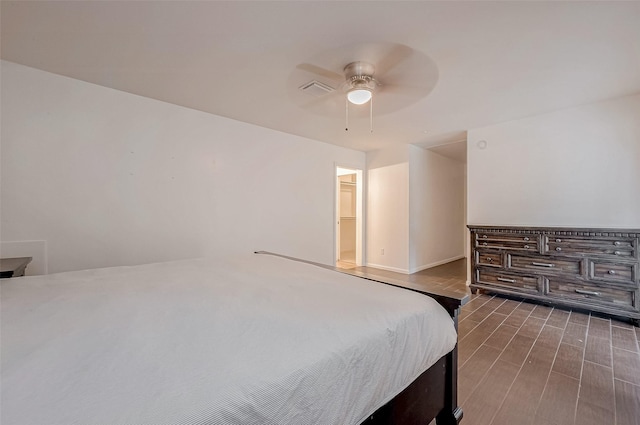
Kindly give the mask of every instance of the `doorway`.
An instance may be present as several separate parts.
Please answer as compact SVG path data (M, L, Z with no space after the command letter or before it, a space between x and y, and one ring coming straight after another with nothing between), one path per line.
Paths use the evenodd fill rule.
M335 236L336 244L336 266L342 268L352 268L362 265L362 196L363 192L362 187L362 170L336 166L336 232Z

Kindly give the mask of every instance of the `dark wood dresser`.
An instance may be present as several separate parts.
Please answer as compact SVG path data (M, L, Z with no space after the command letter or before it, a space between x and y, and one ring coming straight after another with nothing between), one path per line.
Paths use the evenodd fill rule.
M470 287L474 293L478 289L544 302L549 304L584 309L630 319L638 326L640 319L640 287L638 274L640 265L640 230L573 228L544 228L470 225L472 274Z

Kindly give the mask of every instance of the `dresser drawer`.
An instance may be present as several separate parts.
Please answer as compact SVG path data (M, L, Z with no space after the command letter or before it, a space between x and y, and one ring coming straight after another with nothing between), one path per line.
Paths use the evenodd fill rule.
M475 261L476 265L488 266L495 267L503 267L503 254L499 252L487 250L483 251L477 250L475 252Z
M510 249L522 250L535 252L539 251L539 237L534 235L514 234L497 234L493 235L489 234L479 233L476 235L475 246L479 248Z
M494 287L508 289L514 291L535 294L540 292L539 288L541 288L541 278L533 276L524 276L499 272L501 271L494 270L476 269L476 282L480 284L489 285Z
M559 273L576 276L581 274L581 266L582 260L578 258L568 258L545 256L530 256L514 254L507 254L507 267L511 269L522 270L529 270L544 274L557 274Z
M617 238L597 239L582 237L564 237L544 236L544 252L559 254L601 255L606 255L615 258L635 258L637 253L636 239L626 238Z
M627 289L575 281L569 281L558 278L549 278L546 285L545 293L549 298L563 299L569 301L577 301L584 304L592 304L628 310L636 310L636 294L635 289L631 288Z
M598 280L621 283L636 286L637 278L637 268L636 264L630 264L620 263L602 260L589 260L589 277L594 280Z
M525 242L536 243L538 239L538 235L533 235L518 233L498 233L494 234L488 233L476 233L476 240L479 241L509 242Z

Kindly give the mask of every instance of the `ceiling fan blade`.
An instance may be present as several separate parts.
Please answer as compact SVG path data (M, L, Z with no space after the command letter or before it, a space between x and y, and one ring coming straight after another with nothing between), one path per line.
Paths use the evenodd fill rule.
M323 77L336 82L340 83L344 82L344 76L340 74L315 65L310 64L306 63L298 64L297 68Z
M396 66L410 57L413 53L413 49L404 45L397 44L391 46L388 51L384 52L382 57L375 63L376 70L375 73L377 77L383 77L388 72Z
M381 86L379 92L382 94L387 94L402 95L420 98L426 95L431 91L432 87L424 86L411 85L397 84L386 84Z
M334 92L317 98L313 98L300 103L301 107L309 112L320 115L331 116L336 114L340 115L345 101L344 96L341 95Z
M435 86L436 81L433 80L427 84L386 84L382 85L377 93L378 100L374 104L374 110L377 108L380 114L384 114L396 111L415 103L427 97Z
M439 78L439 71L437 66L434 61L425 55L416 54L414 50L409 57L402 61L383 78L379 87L379 92L386 92L413 97L426 96L433 90L437 83Z

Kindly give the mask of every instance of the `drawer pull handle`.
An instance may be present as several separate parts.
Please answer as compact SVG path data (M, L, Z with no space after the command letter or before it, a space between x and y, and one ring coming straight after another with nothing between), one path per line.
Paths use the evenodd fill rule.
M617 241L615 242L614 243L615 246L620 246L621 244L621 242Z
M487 257L486 260L487 262L491 262L494 260L490 257Z
M623 254L619 251L614 251L614 254L616 255L620 255Z
M486 239L487 237L487 235L483 235L482 238Z
M529 241L530 240L529 237L524 237L524 241Z
M485 242L481 245L485 246L489 245Z
M525 250L526 249L529 249L531 247L528 245L524 245Z
M616 271L614 270L610 270L609 269L608 274L613 275L617 274L616 273Z
M557 239L554 241L559 243L563 241L560 239Z
M561 247L556 247L555 250L557 251L561 251Z
M499 277L498 276L497 280L503 282L515 283L517 281L514 279L510 279Z
M546 263L532 262L531 264L535 266L546 267L551 268L555 266L555 265L550 263Z
M586 295L601 296L601 294L600 292L584 290L579 289L575 289L575 291L576 293Z

